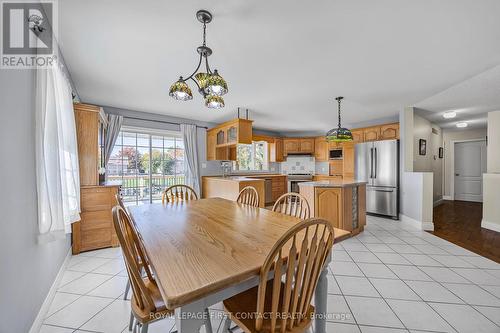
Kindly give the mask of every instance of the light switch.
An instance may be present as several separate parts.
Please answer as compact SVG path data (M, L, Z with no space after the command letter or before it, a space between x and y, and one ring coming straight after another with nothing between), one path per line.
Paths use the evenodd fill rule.
M204 170L207 166L207 164L205 163L201 163L201 166Z

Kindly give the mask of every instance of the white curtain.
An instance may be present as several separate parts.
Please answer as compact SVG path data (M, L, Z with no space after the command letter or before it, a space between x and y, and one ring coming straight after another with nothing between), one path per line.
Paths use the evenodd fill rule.
M180 127L183 140L184 144L184 155L185 159L184 164L184 170L186 181L186 185L190 186L195 190L198 195L200 195L200 177L198 161L197 129L196 125L186 124L181 124Z
M71 233L71 223L80 220L80 191L78 156L75 122L71 90L70 85L59 66L55 65L49 68L36 69L36 102L35 106L36 118L36 166L38 201L39 225L40 234L49 236L67 233Z

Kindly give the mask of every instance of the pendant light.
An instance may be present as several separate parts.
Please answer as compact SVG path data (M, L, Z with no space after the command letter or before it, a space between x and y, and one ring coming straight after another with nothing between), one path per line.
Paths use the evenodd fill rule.
M170 87L169 95L175 99L185 101L190 100L193 98L191 90L186 81L191 80L196 84L198 91L203 97L205 100L205 104L208 108L212 108L216 109L224 107L224 101L221 96L228 92L228 87L226 82L216 69L211 70L208 62L208 58L212 53L212 49L206 46L206 25L212 21L212 14L205 10L199 10L196 14L197 19L203 24L203 44L196 49L199 55L198 65L191 75L184 79L182 76ZM205 67L205 72L197 72L203 64Z
M351 132L348 128L343 128L341 124L341 100L344 98L340 96L335 98L336 101L337 99L338 107L338 127L333 129L329 130L326 135L326 140L329 142L343 142L352 141L353 137Z

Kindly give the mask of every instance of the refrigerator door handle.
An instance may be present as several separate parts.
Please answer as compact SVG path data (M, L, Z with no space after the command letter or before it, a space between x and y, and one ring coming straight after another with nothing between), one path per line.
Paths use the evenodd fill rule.
M372 178L377 178L377 167L378 157L377 148L374 148L374 177Z
M373 178L373 148L370 148L370 178Z

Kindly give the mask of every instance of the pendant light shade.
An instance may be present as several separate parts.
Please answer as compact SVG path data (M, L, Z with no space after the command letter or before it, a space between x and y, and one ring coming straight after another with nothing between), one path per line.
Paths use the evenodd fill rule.
M208 108L217 109L222 108L225 106L223 98L221 96L211 95L207 95L205 99L205 104Z
M341 101L344 97L337 97L336 99L338 103L338 127L330 130L326 133L326 140L329 142L345 142L352 141L353 137L351 132L348 128L343 128L341 124L341 112L340 107Z
M193 98L191 90L188 85L184 82L182 76L181 76L178 81L177 81L170 87L169 96L173 97L174 99L179 100L185 101L190 100Z
M327 141L332 142L341 142L352 141L353 139L352 134L350 130L346 128L335 128L327 132L326 137Z
M199 85L200 89L205 90L207 86L207 82L209 75L208 73L200 72L195 75L195 78Z
M220 76L217 70L214 70L213 74L210 75L207 80L207 84L206 91L207 93L212 95L221 96L227 93L228 89L226 81Z

